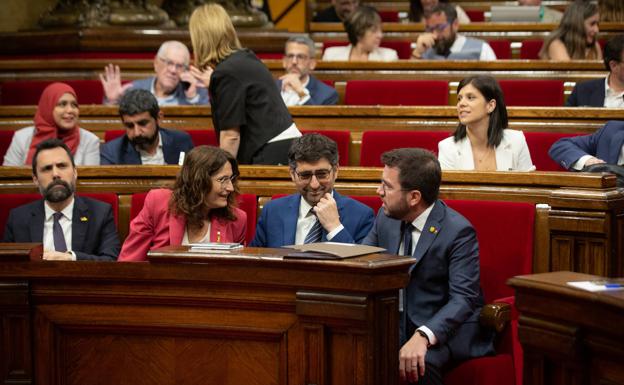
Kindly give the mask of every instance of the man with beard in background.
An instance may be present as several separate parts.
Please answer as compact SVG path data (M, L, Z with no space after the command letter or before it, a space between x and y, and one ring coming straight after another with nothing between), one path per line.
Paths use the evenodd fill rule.
M496 56L489 44L481 40L467 37L457 33L459 29L459 22L457 18L457 13L454 6L449 3L439 3L425 19L425 32L418 37L415 48L412 53L412 58L428 60L480 60L485 61L496 60Z
M148 90L134 89L126 92L121 98L119 106L119 112L122 122L126 129L126 134L108 142L100 147L100 165L138 164L163 165L168 164L180 164L184 154L194 147L189 133L180 131L165 129L159 126L163 116L155 97Z
M40 242L44 245L43 260L86 260L115 261L120 250L120 243L115 224L112 207L108 204L100 201L74 195L77 177L74 160L68 147L62 140L56 138L43 141L36 148L32 163L33 181L44 198L16 208L10 212L4 233L3 242Z

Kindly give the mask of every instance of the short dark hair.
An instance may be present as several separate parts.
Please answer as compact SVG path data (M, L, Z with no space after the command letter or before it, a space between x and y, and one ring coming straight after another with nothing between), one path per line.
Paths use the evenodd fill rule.
M374 7L364 5L360 5L343 23L346 32L348 36L348 39L351 45L355 46L359 40L363 37L366 31L381 23L381 18L377 11Z
M291 169L295 169L297 165L297 162L305 162L310 163L319 161L321 159L325 159L330 163L332 167L337 167L339 160L339 156L336 142L324 135L316 133L310 133L295 139L291 145L288 153L289 165Z
M37 164L37 158L39 153L44 150L54 149L59 147L64 149L68 155L74 168L75 166L74 158L70 150L66 144L60 139L56 138L51 138L46 140L45 140L37 145L35 152L32 159L32 172L34 176L36 176Z
M420 191L423 201L429 205L433 204L438 199L441 180L441 169L439 161L433 153L427 150L419 148L401 148L388 151L381 155L381 161L386 166L399 169L399 181L402 189L407 190L416 190Z
M160 110L157 99L150 91L142 89L132 89L125 92L121 98L119 105L119 112L120 116L127 115L136 115L147 111L154 119L158 119Z
M609 39L605 46L604 51L604 64L607 71L611 71L609 63L610 61L621 62L622 60L622 54L624 51L624 34L619 34Z
M434 14L441 13L445 14L447 19L447 23L452 24L457 18L457 12L455 7L453 4L440 2L436 6L432 8L431 13L426 17L428 17Z
M483 96L488 103L492 99L496 101L496 106L490 114L489 124L487 134L488 146L495 148L500 144L503 136L503 130L508 127L508 116L504 99L503 93L498 82L492 76L486 75L475 75L463 79L459 84L457 91L458 94L464 86L471 85L477 89ZM462 139L466 136L466 126L460 123L454 133L454 139L456 142Z

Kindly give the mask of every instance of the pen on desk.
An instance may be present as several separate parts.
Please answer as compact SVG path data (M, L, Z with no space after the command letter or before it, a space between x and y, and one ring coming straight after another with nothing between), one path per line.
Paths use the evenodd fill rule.
M221 235L220 231L217 231L217 237L216 242L220 242Z
M606 283L604 284L605 288L610 289L621 288L622 286L622 284L616 283Z

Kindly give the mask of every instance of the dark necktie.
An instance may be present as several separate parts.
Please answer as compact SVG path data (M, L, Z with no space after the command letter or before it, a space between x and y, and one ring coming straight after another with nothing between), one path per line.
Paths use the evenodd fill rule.
M412 224L413 223L404 223L403 226L403 255L406 256L412 256L412 234L415 228Z
M59 222L60 218L64 215L60 212L55 212L53 215L54 222L53 223L53 235L54 247L56 251L61 252L66 252L67 250L66 242L64 236L62 228Z
M313 225L306 236L304 242L304 244L319 242L321 241L322 231L322 227L317 217L315 215L315 221Z

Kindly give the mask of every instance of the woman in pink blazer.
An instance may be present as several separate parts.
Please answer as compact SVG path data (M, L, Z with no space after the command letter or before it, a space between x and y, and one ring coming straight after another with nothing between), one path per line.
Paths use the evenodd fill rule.
M142 210L130 224L130 232L123 245L118 261L145 261L149 250L171 245L213 242L232 242L245 243L246 225L246 212L234 207L238 191L237 181L238 173L237 162L227 151L211 146L198 146L189 152L177 177L173 189L155 189L148 193Z

